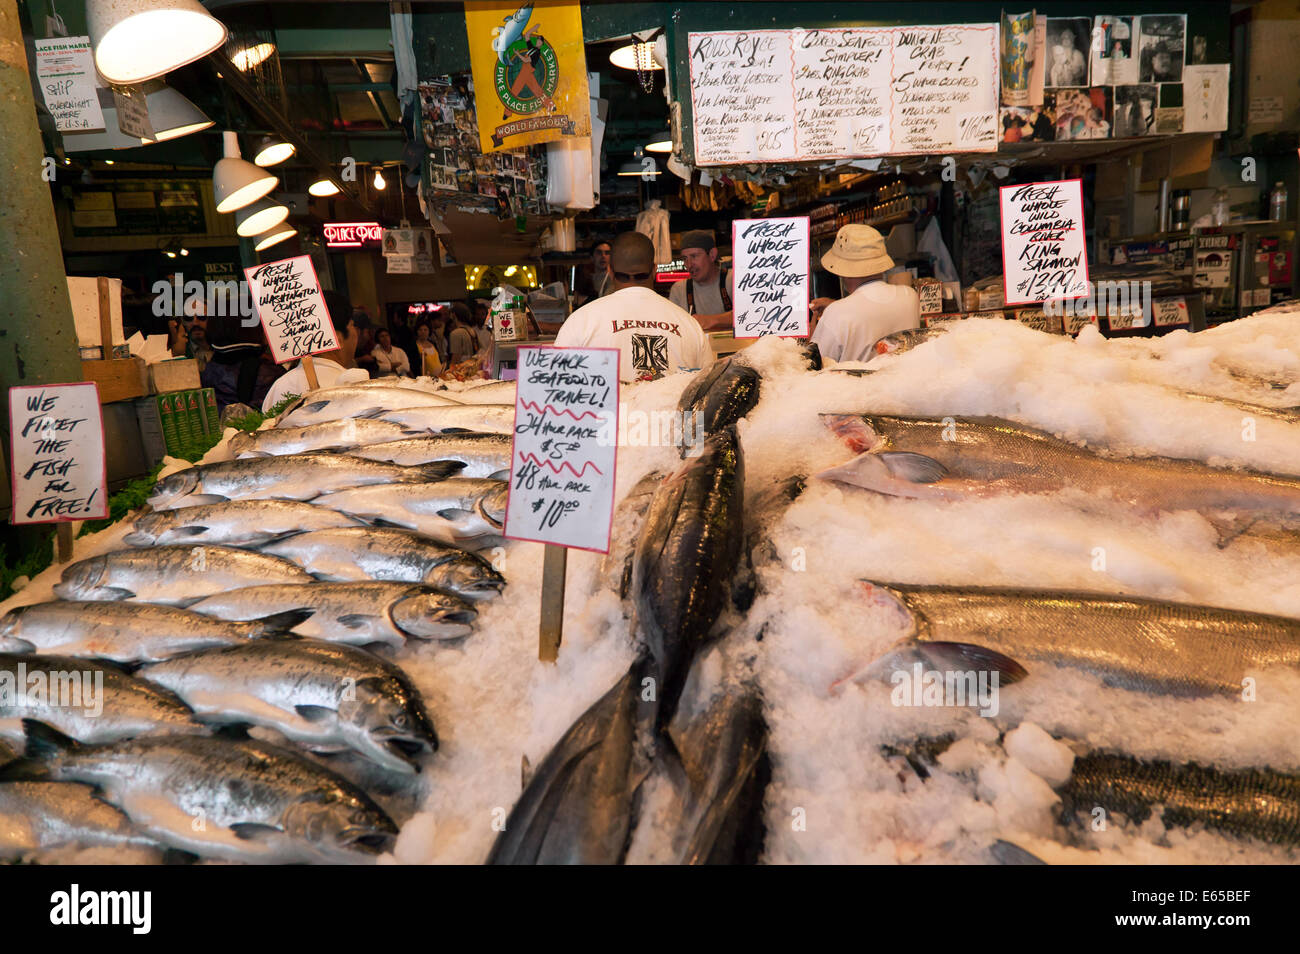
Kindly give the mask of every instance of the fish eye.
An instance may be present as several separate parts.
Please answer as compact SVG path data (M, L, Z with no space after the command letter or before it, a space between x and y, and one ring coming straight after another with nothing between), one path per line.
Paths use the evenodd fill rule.
M409 723L409 718L406 712L398 712L393 719L393 724L399 728L406 728Z

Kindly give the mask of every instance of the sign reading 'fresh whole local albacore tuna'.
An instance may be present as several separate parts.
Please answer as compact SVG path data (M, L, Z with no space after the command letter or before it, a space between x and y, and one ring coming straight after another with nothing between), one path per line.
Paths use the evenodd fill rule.
M617 440L619 349L603 349L535 347L518 349L519 369L509 497L504 528L504 536L607 553L612 517Z
M13 506L11 520L16 524L96 519L108 517L103 424L97 386L92 382L72 384L14 387L9 390Z
M338 346L334 331L313 265L309 256L304 255L244 269L246 277L275 362L282 364L310 355L335 350Z
M734 338L750 338L768 335L803 337L808 335L810 250L809 217L800 217L740 220L733 222Z

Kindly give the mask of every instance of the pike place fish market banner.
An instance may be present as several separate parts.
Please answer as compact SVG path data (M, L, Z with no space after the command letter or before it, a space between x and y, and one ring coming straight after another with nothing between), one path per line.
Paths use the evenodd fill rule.
M998 149L998 28L996 23L915 27L775 30L691 33L688 42L696 165L794 161L942 152L990 152Z
M618 417L619 349L601 349L536 347L520 349L510 485L504 536L608 553L613 511Z
M279 365L305 356L338 349L337 340L310 256L304 255L244 269L273 358Z

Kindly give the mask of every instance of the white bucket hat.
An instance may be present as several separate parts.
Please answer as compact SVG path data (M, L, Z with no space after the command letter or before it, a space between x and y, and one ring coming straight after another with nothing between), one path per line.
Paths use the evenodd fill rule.
M875 228L861 224L849 224L839 229L833 246L821 259L822 266L832 273L842 277L864 277L884 272L894 267L895 263L887 252L884 238Z

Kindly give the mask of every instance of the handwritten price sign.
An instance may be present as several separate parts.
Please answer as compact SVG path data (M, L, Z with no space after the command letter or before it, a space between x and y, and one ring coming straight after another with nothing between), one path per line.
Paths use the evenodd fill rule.
M1035 304L1051 299L1074 299L1088 295L1088 265L1086 253L1081 179L1003 186L1000 191L1001 226L1004 269L1004 300L1006 305Z
M802 337L809 333L809 217L744 220L733 222L734 314L734 338L751 338L769 335Z
M338 345L310 256L305 255L244 269L271 351L277 363L281 364L296 360L304 356L335 350Z
M612 515L617 439L619 349L520 348L510 492L504 531L506 537L603 552L608 552Z
M13 505L11 519L14 524L40 523L104 518L108 516L103 426L97 387L93 382L60 385L12 387L9 392Z

